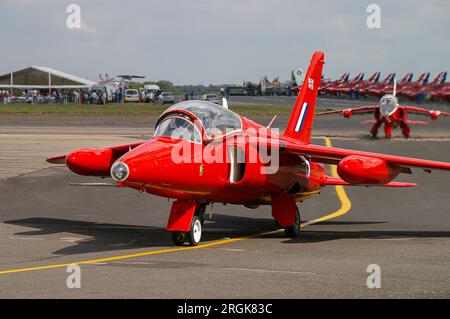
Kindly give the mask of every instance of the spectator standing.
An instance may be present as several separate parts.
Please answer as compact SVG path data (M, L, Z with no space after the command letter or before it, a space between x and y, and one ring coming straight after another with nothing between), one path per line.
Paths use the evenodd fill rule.
M123 96L122 89L123 88L119 88L118 90L117 101L118 103L122 103Z
M98 96L96 92L97 91L92 91L91 96L91 103L93 104L97 104L98 100Z
M352 86L349 90L349 99L352 100L353 99L354 91L353 87Z
M80 94L76 89L73 94L74 94L74 103L76 104L80 104Z
M11 100L10 94L9 91L5 91L4 98L4 104L10 104Z
M149 95L149 99L151 103L154 103L155 97L154 93L152 90Z

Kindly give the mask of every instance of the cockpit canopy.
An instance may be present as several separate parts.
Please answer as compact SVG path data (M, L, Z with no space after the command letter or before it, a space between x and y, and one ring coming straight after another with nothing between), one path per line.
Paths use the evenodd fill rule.
M389 116L393 114L397 109L398 105L398 99L393 95L388 94L388 95L383 96L380 101L380 112L381 112L383 116Z
M192 115L199 120L204 129L204 131L209 139L221 136L242 129L242 123L240 117L235 113L220 105L205 101L196 101L187 101L176 104L166 110L158 121L155 133L155 136L160 136L163 132L166 137L171 131L180 132L182 129L185 133L187 128L192 133L197 134L186 121L190 122L194 126L193 120L195 119L185 115ZM176 122L173 119L169 124L166 120L170 118L179 118ZM198 140L197 136L190 140Z

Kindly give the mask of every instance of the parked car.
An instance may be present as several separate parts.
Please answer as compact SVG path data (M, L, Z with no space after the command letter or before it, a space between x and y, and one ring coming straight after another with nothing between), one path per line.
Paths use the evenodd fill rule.
M138 90L134 89L127 89L125 90L124 101L127 102L139 102L139 94Z
M220 104L221 100L218 95L214 94L206 94L202 96L202 100L211 102L216 104Z
M102 102L104 103L108 103L113 102L113 95L111 87L109 86L98 84L94 85L91 88L92 91L96 91L99 97L102 97ZM103 101L103 93L106 93L106 101Z
M175 98L171 92L163 92L159 95L158 99L160 104L169 103L175 103Z

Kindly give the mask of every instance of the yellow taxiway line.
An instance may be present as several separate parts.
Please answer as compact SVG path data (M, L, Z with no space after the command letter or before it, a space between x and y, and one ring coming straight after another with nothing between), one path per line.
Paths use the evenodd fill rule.
M179 247L168 249L156 250L137 253L117 256L94 259L68 263L52 264L52 265L13 269L0 271L0 275L2 275L51 269L67 267L71 265L79 265L94 264L114 261L141 257L146 256L155 255L200 249L242 241L248 239L257 237L274 232L268 232L270 233L256 234L256 235L220 240L193 246ZM351 203L343 187L344 186L336 186L337 195L341 203L341 207L336 211L327 215L301 224L301 228L339 217L347 213L351 208ZM333 177L338 177L335 165L331 167L331 173ZM328 147L332 146L331 140L329 138L325 138L325 142ZM274 231L279 233L280 230Z

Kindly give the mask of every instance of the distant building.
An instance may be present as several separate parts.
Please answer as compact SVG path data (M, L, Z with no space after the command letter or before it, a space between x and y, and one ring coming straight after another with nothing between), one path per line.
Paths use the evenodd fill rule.
M51 91L53 89L77 89L90 88L98 83L59 71L47 67L37 66L32 66L27 68L2 75L0 75L0 89L17 89L21 90L28 89L38 89Z

